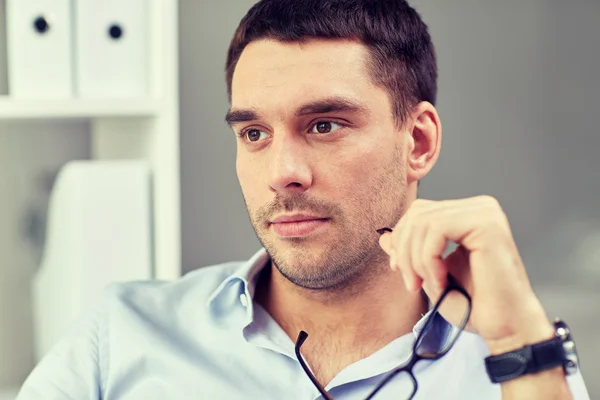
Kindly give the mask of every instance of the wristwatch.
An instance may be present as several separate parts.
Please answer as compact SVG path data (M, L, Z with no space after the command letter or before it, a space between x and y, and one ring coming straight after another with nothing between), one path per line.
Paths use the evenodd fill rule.
M555 332L555 337L545 341L525 346L519 349L502 354L490 356L485 359L486 368L488 375L493 383L499 383L520 377L526 374L532 374L557 367L562 365L566 376L578 372L579 364L576 347L567 324L558 319L554 322Z

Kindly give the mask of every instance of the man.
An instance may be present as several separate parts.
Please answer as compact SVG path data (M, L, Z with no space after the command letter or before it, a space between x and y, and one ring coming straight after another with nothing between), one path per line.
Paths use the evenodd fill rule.
M570 352L565 326L554 328L533 292L502 208L489 196L443 201L417 200L417 183L433 168L441 149L441 124L435 106L437 72L433 46L425 25L411 6L400 0L262 0L249 11L238 27L229 50L226 69L231 106L226 119L238 137L237 172L251 222L264 248L249 261L203 268L173 283L128 283L113 286L98 307L42 361L25 383L18 399L254 399L319 398L363 399L391 372L403 366L402 372L389 380L376 395L380 399L414 398L427 399L589 399L586 389ZM451 287L438 312L429 312L424 292L434 302ZM449 241L460 245L446 258L442 258ZM470 317L465 331L460 335L463 317ZM415 362L415 354L429 359Z

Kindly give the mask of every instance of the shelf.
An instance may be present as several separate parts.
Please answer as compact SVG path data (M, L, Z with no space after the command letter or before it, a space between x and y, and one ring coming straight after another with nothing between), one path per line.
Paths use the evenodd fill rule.
M83 119L103 117L150 117L155 115L159 109L160 102L156 100L100 99L102 100L83 99L45 100L16 99L8 96L0 96L0 121L39 119Z

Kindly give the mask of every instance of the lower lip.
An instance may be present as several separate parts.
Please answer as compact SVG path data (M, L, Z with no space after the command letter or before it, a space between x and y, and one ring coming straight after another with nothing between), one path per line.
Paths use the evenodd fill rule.
M290 222L272 223L275 233L283 237L298 237L305 236L313 232L326 224L327 220L325 219L317 219L315 220L306 220L304 221Z

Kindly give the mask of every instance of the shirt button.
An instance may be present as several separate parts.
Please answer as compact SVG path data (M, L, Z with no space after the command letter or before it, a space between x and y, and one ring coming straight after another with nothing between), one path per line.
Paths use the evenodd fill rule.
M243 306L246 307L248 306L248 300L246 295L244 294L240 294L240 301Z

